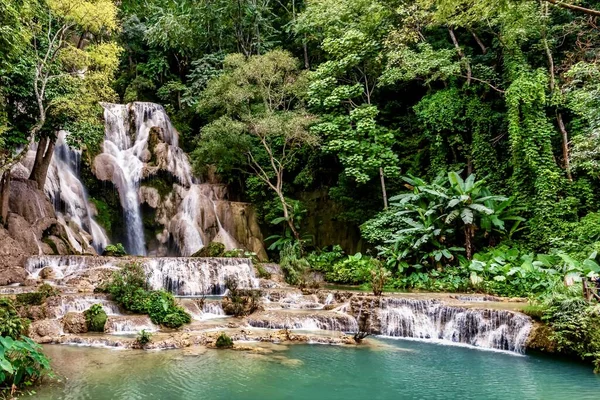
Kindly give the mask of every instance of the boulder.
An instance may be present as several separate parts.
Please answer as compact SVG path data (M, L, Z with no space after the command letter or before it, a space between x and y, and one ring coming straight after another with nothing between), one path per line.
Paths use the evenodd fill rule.
M45 319L41 320L35 321L30 325L28 333L29 337L38 343L51 343L55 338L59 337L62 333L62 325L60 321L54 320Z
M115 172L114 162L114 158L106 153L103 153L96 156L93 163L93 171L96 177L101 181L113 181L113 177Z
M38 255L42 252L41 245L41 232L39 233L34 230L29 222L22 216L13 212L10 212L8 218L8 231L11 237L19 243L24 251L26 255Z
M85 317L82 313L73 312L69 312L62 318L64 332L69 333L78 334L85 333L88 331L86 322Z
M37 184L33 181L27 180L13 180L10 185L9 208L11 212L19 215L31 224L33 224L45 218L55 219L56 217L53 206L46 196L45 193L37 188Z

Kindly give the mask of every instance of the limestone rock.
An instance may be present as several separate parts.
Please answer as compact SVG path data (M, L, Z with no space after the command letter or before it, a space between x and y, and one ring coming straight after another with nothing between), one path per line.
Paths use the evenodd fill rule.
M10 185L9 208L10 211L23 217L28 223L33 224L42 219L47 218L56 218L53 206L42 190L37 189L35 182L27 180L13 180Z
M31 225L23 216L10 212L8 218L8 231L11 237L17 241L27 255L39 255L42 251L40 243L41 235L41 231L39 234L33 229Z
M83 313L69 312L62 318L64 332L69 333L78 334L87 332L87 325Z
M62 326L60 321L54 320L44 319L32 323L29 328L28 336L38 343L49 343L53 341L53 339L59 337L62 333Z
M113 181L114 172L114 162L112 156L105 153L95 156L93 167L93 171L95 175L99 180L104 181Z

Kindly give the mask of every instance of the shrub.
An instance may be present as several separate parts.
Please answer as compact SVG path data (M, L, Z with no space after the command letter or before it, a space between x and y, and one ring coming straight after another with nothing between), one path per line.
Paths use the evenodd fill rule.
M284 244L282 249L280 252L280 265L284 274L285 279L288 284L296 285L301 282L301 278L310 267L308 261L300 255L301 253L301 244L297 242Z
M252 314L254 312L260 308L260 299L262 294L260 290L250 289L239 289L239 283L235 277L228 276L225 280L225 285L228 291L226 296L223 301L223 309L226 314L238 317Z
M355 255L350 256L334 265L332 271L326 274L326 280L333 282L345 284L362 284L371 281L371 270L376 268L379 262L371 257L364 256L360 253L356 253Z
M271 279L272 275L269 271L267 271L263 265L259 263L260 264L256 264L256 268L258 273L258 277L264 279Z
M42 294L45 298L52 297L57 295L61 292L56 288L49 284L45 283L38 288L38 292Z
M370 270L371 276L371 284L374 296L382 296L383 290L390 275L390 272L383 267L382 263L375 259L375 267Z
M216 342L216 347L219 348L229 348L233 347L233 341L227 334L223 333L221 333L217 339Z
M11 300L7 298L0 298L0 336L5 337L10 337L17 340L22 334L24 334L27 328L27 324L20 317Z
M216 242L212 242L202 248L192 255L192 257L223 257L225 250L225 245L222 243Z
M136 313L148 314L153 323L162 325L171 328L177 328L187 323L191 322L191 317L185 310L176 304L175 299L172 294L163 290L151 291L147 289L146 275L141 265L137 263L131 263L124 266L118 271L114 273L106 288L116 302L129 311Z
M32 306L37 305L41 305L45 299L44 294L39 292L31 292L29 293L21 293L16 295L16 300L18 304L24 305L28 305Z
M101 304L93 304L88 310L84 311L84 315L86 322L87 329L91 332L104 332L104 329L107 318L106 312L103 309Z
M331 251L314 251L309 254L306 259L312 269L318 271L326 272L330 272L335 264L340 261L346 256L343 250L340 245L336 245L332 247Z
M128 255L124 247L121 243L119 243L112 245L108 245L105 249L103 253L104 256L109 256L120 257Z
M597 307L592 305L580 297L575 297L555 296L546 302L547 309L543 319L548 322L554 333L551 338L557 343L557 350L566 354L580 357L581 359L593 361L595 365L595 372L600 372L600 314Z
M18 387L31 385L45 376L51 373L50 362L41 351L41 346L32 341L30 338L22 337L19 341L7 335L6 337L0 337L0 389L5 388L14 390L13 386Z
M146 346L147 344L151 342L152 335L151 333L146 331L147 330L141 330L138 334L136 338L136 342L142 347Z

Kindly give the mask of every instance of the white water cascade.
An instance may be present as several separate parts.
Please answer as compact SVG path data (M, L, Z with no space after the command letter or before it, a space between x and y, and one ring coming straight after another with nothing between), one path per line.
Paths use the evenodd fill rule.
M383 298L381 302L381 307L378 311L380 320L380 333L385 336L434 340L444 342L457 343L492 349L503 350L520 353L524 352L526 340L532 326L530 318L521 314L503 310L479 309L450 306L434 300L420 300L400 298Z
M219 214L224 215L228 221L234 221L227 213L231 213L231 207L217 208L217 202L226 203L224 190L220 190L217 185L201 184L194 178L188 157L179 146L179 134L170 121L163 107L152 103L135 102L127 105L113 104L103 104L106 124L103 151L94 161L94 172L100 180L113 182L118 191L125 218L126 237L125 244L129 254L148 255L148 245L145 241L141 204L145 203L156 212L156 221L164 227L164 231L156 235L159 246L150 250L152 255L171 255L173 250L167 250L169 241L175 245L177 255L190 256L212 241L222 242L227 250L242 247L223 225ZM172 191L167 195L159 193L151 181L158 176L167 179L168 185L172 185Z
M243 258L170 258L172 257L126 259L122 258L79 256L34 256L27 259L25 267L32 279L38 279L41 271L47 268L51 269L55 281L65 283L70 279L84 276L94 270L116 270L124 263L134 261L141 264L149 277L149 284L152 289L164 289L180 296L194 296L206 294L220 295L225 293L225 278L234 277L238 281L240 288L258 288L258 280L255 276L252 260Z
M136 132L135 141L130 140L129 109L126 105L104 104L105 130L104 153L111 162L112 170L112 182L116 185L123 210L127 235L125 244L128 252L135 255L145 255L146 253L142 220L139 204L138 190L142 175L144 163L141 159L148 139L148 131Z
M97 252L101 252L107 245L109 241L104 231L93 218L85 188L79 177L79 170L81 163L81 150L73 149L66 143L67 131L59 131L56 142L53 157L49 168L45 187L45 191L53 202L57 217L65 226L71 243L78 251L82 251L81 245L73 238L74 234L65 221L67 217L79 227L90 234L92 238L92 244Z

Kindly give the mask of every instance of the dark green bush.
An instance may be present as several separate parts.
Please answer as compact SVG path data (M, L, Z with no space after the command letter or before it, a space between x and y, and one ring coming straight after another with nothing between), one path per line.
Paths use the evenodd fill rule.
M219 348L229 348L233 347L233 341L227 334L223 333L221 333L217 339L216 342L216 347Z
M258 273L258 277L264 279L271 279L272 276L270 272L268 272L262 264L259 263L255 265Z
M93 304L88 310L84 311L84 315L86 322L87 329L91 332L104 332L104 329L107 318L107 314L103 309L101 304Z
M107 292L110 293L115 301L127 310L135 313L148 314L153 323L162 325L171 328L177 328L187 323L191 322L191 317L185 310L176 304L175 299L172 294L162 290L156 291L148 290L146 279L146 275L141 265L137 263L132 263L123 266L120 270L115 272L106 287Z
M29 293L21 293L16 295L16 300L18 304L24 305L28 305L32 306L37 305L41 305L45 299L44 294L39 292L31 292Z
M357 253L357 254L350 256L334 265L332 270L325 276L327 281L345 284L363 284L371 281L371 270L375 269L378 265L378 261L370 257Z
M120 257L128 255L124 247L121 243L118 243L113 245L108 245L104 250L103 255L106 256Z

